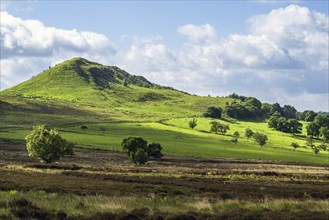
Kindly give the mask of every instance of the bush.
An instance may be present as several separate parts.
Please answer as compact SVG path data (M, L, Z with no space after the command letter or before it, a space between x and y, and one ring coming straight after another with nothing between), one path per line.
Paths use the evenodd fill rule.
M146 163L148 160L148 156L147 152L144 149L140 148L136 148L138 149L134 152L131 152L130 157L131 161L132 161L136 164L137 164L141 165Z
M68 142L62 138L57 129L53 129L49 130L43 125L39 125L34 127L31 133L25 137L28 154L30 156L39 158L41 162L51 163L57 161L62 157L66 155L73 155L73 144Z
M145 164L149 158L149 157L160 158L164 155L161 153L162 149L161 145L158 143L153 143L149 145L147 145L147 141L140 137L129 137L124 139L123 140L121 145L124 151L125 150L126 150L131 161L135 163L136 164Z
M164 155L161 153L162 149L161 145L158 143L154 143L153 141L153 143L148 145L147 151L148 157L160 158Z
M222 115L223 109L219 107L217 108L213 106L209 107L208 107L206 112L202 115L205 117L208 117L213 118L220 119Z
M189 127L193 130L195 126L196 128L197 124L196 122L198 121L194 118L190 121L189 122Z
M293 149L295 152L295 149L300 147L298 143L294 142L292 142L291 145L294 149Z
M253 136L255 140L261 147L265 145L267 140L268 140L268 139L267 135L256 132Z
M236 145L238 142L238 138L236 137L232 137L231 142L235 143Z
M248 139L253 136L254 133L251 129L247 128L246 127L245 134L246 138Z

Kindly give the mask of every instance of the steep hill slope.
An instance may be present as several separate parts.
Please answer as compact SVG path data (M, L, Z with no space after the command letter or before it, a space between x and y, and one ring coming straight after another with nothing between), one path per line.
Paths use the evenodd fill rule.
M205 109L210 105L219 106L224 106L227 99L223 98L202 97L190 95L186 93L152 83L143 77L131 75L118 67L106 66L80 58L73 58L46 70L29 80L11 88L0 92L0 111L22 112L51 114L58 115L62 114L73 115L87 115L98 119L102 118L111 119L152 121L176 117L185 117L200 116Z

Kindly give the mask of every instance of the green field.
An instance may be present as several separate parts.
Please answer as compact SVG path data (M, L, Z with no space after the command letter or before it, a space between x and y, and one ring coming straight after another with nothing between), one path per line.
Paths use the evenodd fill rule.
M120 144L123 138L130 136L141 136L149 142L160 142L165 154L231 158L241 158L267 160L276 160L315 163L329 163L329 152L320 151L318 155L313 154L312 149L306 147L306 123L303 124L303 134L295 136L269 129L265 120L259 118L259 121L250 122L233 119L225 116L221 122L229 124L230 129L226 135L213 134L209 132L211 119L200 118L209 106L224 107L230 102L236 101L226 97L204 97L188 94L174 89L153 84L142 77L134 76L116 67L105 66L80 58L74 58L48 69L27 81L6 90L0 92L0 113L1 117L0 132L0 138L23 140L31 129L33 125L44 124L50 127L55 127L61 130L64 137L80 146L113 150L121 150ZM267 144L262 148L251 139L249 140L244 137L244 132L247 127L254 131L267 134L269 139ZM235 130L240 133L239 143L235 144L230 141ZM188 127L188 123L193 117L197 118L197 126L193 131ZM301 147L295 151L290 147L291 142L297 142ZM79 128L84 124L89 128L84 132ZM104 134L100 134L100 126L107 130ZM123 82L128 82L127 86ZM317 144L321 144L318 139Z
M157 122L143 123L109 123L87 124L89 128L83 132L79 125L60 128L64 138L75 143L79 146L112 150L121 150L121 142L123 138L130 136L137 136L142 137L149 142L158 142L162 144L164 154L177 155L186 155L217 158L237 158L263 160L273 160L314 163L320 163L324 164L329 163L329 153L322 151L316 156L313 151L305 146L305 138L303 135L295 136L267 128L266 122L253 122L231 121L233 122L220 121L230 125L230 130L224 135L209 133L211 119L197 118L197 127L193 130L188 127L188 122L191 118L176 119L166 120L161 123ZM246 127L252 130L268 134L269 140L263 148L256 144L252 138L248 139L244 137L244 131ZM0 132L0 138L15 139L23 140L30 130L18 130L10 129L6 132ZM237 145L230 141L235 130L239 132L241 136ZM299 148L294 151L290 145L292 141L297 142L303 147ZM104 133L100 131L101 126L106 129Z

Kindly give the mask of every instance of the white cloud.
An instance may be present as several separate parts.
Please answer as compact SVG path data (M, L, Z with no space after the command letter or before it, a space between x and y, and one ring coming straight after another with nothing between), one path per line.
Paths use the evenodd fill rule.
M104 35L91 32L80 32L76 30L68 30L45 26L43 23L37 20L25 20L13 16L7 12L1 12L1 70L1 88L3 89L19 82L23 81L40 72L47 67L56 63L76 56L80 56L101 61L108 62L111 57L116 53L116 49L112 45L109 39Z
M221 39L217 36L215 28L208 24L198 26L190 24L178 28L177 32L187 36L188 40L182 50L170 50L163 44L150 41L144 44L134 44L121 61L129 71L142 74L151 80L161 84L170 85L182 90L203 95L212 94L226 95L233 92L258 97L264 101L275 102L280 101L284 104L294 104L301 110L307 108L317 110L328 110L326 105L327 99L319 99L328 97L328 16L323 14L311 11L307 8L293 5L283 8L273 10L268 14L255 16L249 19L250 33L245 35L233 34ZM306 101L301 102L304 96ZM313 96L315 101L310 101Z
M215 38L216 36L215 28L209 24L201 25L198 26L193 24L188 24L183 26L182 26L177 29L177 32L188 36L191 41L192 41L211 40Z
M28 77L39 72L47 66L74 56L82 56L101 63L119 66L132 74L143 75L151 81L159 84L171 86L192 93L203 95L227 95L234 92L245 95L257 97L264 101L295 105L299 110L308 109L328 111L328 33L329 29L328 16L320 13L311 11L305 7L293 5L287 7L274 10L267 14L254 16L247 21L250 26L250 32L246 34L232 34L224 38L218 38L216 28L210 24L198 25L188 24L178 28L176 32L188 37L182 48L168 48L161 36L123 36L122 41L131 40L131 45L126 49L118 49L114 56L115 50L108 38L101 34L54 28L48 27L38 21L21 20L6 13L7 17L4 28L1 22L1 49L7 50L5 56L1 58L1 72L7 71L3 78L3 86L8 86L24 80ZM38 59L42 60L41 64L37 65Z

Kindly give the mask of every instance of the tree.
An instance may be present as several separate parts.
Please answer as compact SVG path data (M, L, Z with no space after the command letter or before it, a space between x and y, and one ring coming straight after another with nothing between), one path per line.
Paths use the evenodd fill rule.
M315 154L318 155L319 151L320 153L320 148L319 148L315 146L314 149L313 149Z
M296 118L297 114L297 110L292 106L288 105L284 105L283 108L283 114L284 114L283 116L287 119Z
M102 133L103 136L106 130L106 128L104 127L100 127L100 130Z
M222 135L226 135L224 134L228 131L226 130L230 130L229 125L219 123L219 125L218 129L221 134L222 132Z
M294 135L298 133L302 133L302 124L296 119L288 119L287 123L289 127L290 133L292 133Z
M319 130L320 136L322 139L324 143L325 143L329 142L329 129L326 127L321 127Z
M215 121L211 121L213 122L210 122L211 126L210 131L216 134L218 133L219 129L219 125L220 123Z
M66 155L73 155L73 144L68 142L64 139L61 136L57 129L48 129L43 125L33 126L33 129L31 133L25 137L28 155L32 157L37 157L42 162L50 163L57 161L62 157Z
M88 127L84 125L83 124L80 128L84 131L85 131Z
M144 151L147 157L147 141L140 137L127 137L129 138L124 138L121 144L123 150L127 150L128 156L132 162L136 163L134 164L140 163L138 164L143 164L142 161L143 163L143 153ZM140 161L137 160L141 158L142 158ZM138 149L138 153L137 155L137 151Z
M268 140L268 139L267 135L256 132L253 136L255 140L261 147L265 145L267 140Z
M249 128L246 128L245 133L246 138L248 139L253 136L254 132Z
M232 137L231 142L235 143L236 145L238 142L238 138L236 137Z
M131 152L135 152L138 148L140 148L144 150L147 150L147 141L140 137L127 137L129 138L124 138L121 144L123 150L127 150L128 156L129 156Z
M294 149L295 152L295 148L296 149L300 147L298 143L294 142L292 142L291 145Z
M314 144L313 136L308 136L307 139L306 145L311 147L313 149L315 145Z
M281 115L279 116L283 116L284 114L283 110L279 103L274 103L273 105L272 103L271 113L272 115L277 112Z
M240 133L237 131L235 131L233 135L234 137L239 138L240 137Z
M158 143L154 143L153 141L153 143L148 145L147 151L148 157L160 158L164 155L161 153L162 149L161 145Z
M323 143L319 145L318 148L324 151L328 150L327 149L327 145Z
M189 127L193 130L197 125L196 121L197 123L197 119L193 118L190 122L189 120Z
M143 149L138 147L136 151L131 153L130 156L130 160L134 162L135 164L139 164L140 165L145 164L148 160L148 156L147 152Z
M208 107L206 112L202 115L205 117L208 117L213 118L220 119L222 115L223 109L220 107L216 108L218 107L210 106L212 107Z

